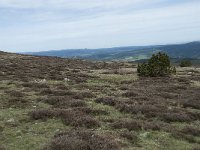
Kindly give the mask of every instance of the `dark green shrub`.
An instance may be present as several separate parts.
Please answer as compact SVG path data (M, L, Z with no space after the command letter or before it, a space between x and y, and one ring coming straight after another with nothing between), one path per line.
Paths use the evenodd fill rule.
M192 66L192 65L191 61L187 60L182 60L180 63L180 67L188 67Z
M139 76L149 76L150 74L150 72L149 65L145 63L142 63L144 64L138 65L137 72L138 72Z
M146 76L146 77L148 76L153 77L169 75L169 74L174 73L172 74L176 73L176 71L175 67L171 67L170 63L170 59L168 55L164 53L158 52L160 53L155 54L154 53L150 59L149 59L147 63L144 63L140 65L138 65L138 69L137 70L139 76Z

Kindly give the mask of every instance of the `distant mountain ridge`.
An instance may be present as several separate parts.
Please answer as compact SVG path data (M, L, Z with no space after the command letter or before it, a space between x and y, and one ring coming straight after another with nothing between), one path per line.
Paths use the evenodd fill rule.
M69 58L78 58L96 60L124 60L131 61L145 59L149 58L151 55L159 51L167 53L171 58L180 58L178 59L185 58L200 59L200 42L196 41L198 42L193 42L181 44L158 45L148 46L139 46L119 47L110 48L94 49L79 49L59 50L47 51L39 52L35 52L25 53L27 54L43 56L53 56Z

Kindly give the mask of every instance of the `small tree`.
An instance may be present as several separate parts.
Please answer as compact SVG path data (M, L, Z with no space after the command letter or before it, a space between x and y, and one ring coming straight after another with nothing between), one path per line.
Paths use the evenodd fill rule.
M188 67L192 66L192 65L191 61L187 60L182 60L180 63L180 67Z
M138 69L137 70L139 76L148 76L152 77L163 76L168 75L172 73L176 73L176 71L175 67L171 67L170 63L170 59L168 55L164 53L158 52L160 53L155 54L154 53L150 59L149 59L147 63L144 63L140 65L138 65Z

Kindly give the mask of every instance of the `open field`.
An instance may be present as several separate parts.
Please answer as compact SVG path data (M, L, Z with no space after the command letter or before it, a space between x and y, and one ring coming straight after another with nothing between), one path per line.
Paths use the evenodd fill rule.
M137 64L121 62L96 62L73 59L64 59L53 57L37 57L25 55L19 55L0 52L0 150L39 150L43 149L48 150L140 150L200 150L200 67L181 68L177 68L177 75L169 77L159 78L138 78L136 71Z

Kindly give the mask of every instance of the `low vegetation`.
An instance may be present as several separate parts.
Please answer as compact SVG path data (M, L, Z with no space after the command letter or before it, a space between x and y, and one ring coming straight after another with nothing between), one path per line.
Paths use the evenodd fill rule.
M161 150L159 149L180 150L198 150L200 146L200 91L200 71L199 67L193 68L192 67L186 68L177 67L176 74L168 75L170 66L166 55L162 54L154 55L147 65L154 64L159 71L152 71L151 75L156 76L153 78L144 76L138 77L136 64L125 62L98 62L75 59L65 59L53 57L40 57L24 55L19 55L0 52L0 149L13 150L29 149L32 150L66 150L127 150L134 149L139 150L150 149ZM154 61L158 59L164 60L165 67L159 67Z
M113 140L111 136L107 135L102 136L95 133L91 131L69 131L61 133L60 133L54 136L53 140L51 142L47 147L46 149L51 150L59 150L63 149L78 150L119 150L120 148L119 144L117 144L117 142Z

